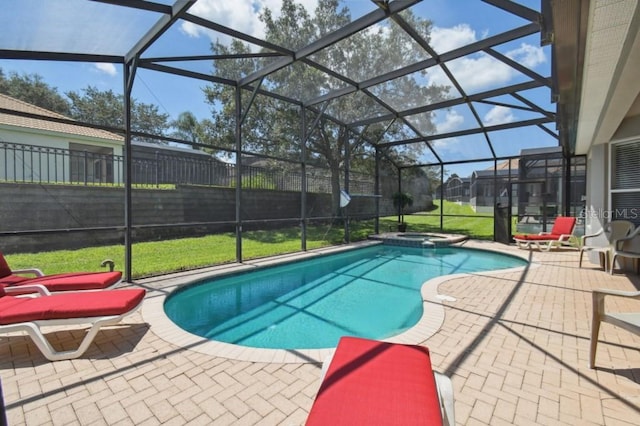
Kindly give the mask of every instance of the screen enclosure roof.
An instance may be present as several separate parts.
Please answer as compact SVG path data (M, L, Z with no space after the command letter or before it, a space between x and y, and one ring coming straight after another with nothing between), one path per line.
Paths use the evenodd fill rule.
M268 96L306 109L312 116L322 114L382 149L421 144L425 147L420 163L426 165L492 160L517 156L521 149L560 146L569 147L558 130L562 118L558 113L558 83L554 69L552 14L548 1L469 0L455 1L410 0L336 1L348 18L325 33L316 32L305 37L270 37L261 18L269 5L273 17L280 16L281 1L238 0L230 3L211 0L94 0L22 0L6 6L0 20L0 59L108 63L201 80L206 84L228 85L244 89L250 94ZM214 52L210 46L215 42L228 46L236 42L245 46L243 53ZM368 54L355 56L354 48L374 32L385 42L361 47ZM281 84L288 72L314 74L313 85L300 78ZM303 0L311 17L319 0ZM402 92L397 89L409 80L415 90ZM354 112L347 106L355 104L367 106ZM374 138L371 128L383 129ZM428 29L416 23L428 21ZM393 44L396 50L384 51Z

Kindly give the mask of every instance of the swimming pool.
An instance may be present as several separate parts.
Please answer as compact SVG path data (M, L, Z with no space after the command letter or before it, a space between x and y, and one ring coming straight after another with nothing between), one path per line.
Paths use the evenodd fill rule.
M218 341L258 348L300 349L333 347L341 336L348 335L382 339L395 335L413 326L422 317L423 305L420 289L424 282L436 276L510 268L524 265L526 261L516 257L481 250L452 247L432 249L380 245L345 252L194 283L178 289L165 300L164 309L168 317L181 328L195 335Z

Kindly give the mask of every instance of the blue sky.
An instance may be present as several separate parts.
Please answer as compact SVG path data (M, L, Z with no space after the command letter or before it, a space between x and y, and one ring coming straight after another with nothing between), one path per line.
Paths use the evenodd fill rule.
M93 49L97 53L121 54L129 49L130 37L139 37L160 16L83 0L23 0L10 3L11 12L0 15L0 28L12 37L0 42L0 48L27 48L37 46L44 50L55 50L61 46L73 50ZM432 45L438 54L528 23L524 20L506 13L478 0L425 0L412 8L415 14L431 19L433 26L431 37ZM120 65L12 60L0 60L0 67L5 72L36 73L61 92L78 91L90 85L122 94L122 70ZM139 101L158 105L159 110L175 118L180 112L190 110L202 119L211 116L211 106L206 103L202 94L203 82L141 69L137 74L132 96ZM232 2L213 0L199 0L189 11L194 14L212 19L224 25L260 38L265 32L255 12L265 7L278 11L281 0L236 0ZM449 67L468 95L523 81L524 77L513 69L500 64L486 54L475 54L448 63ZM220 36L190 24L178 23L154 45L148 56L208 54L211 41ZM549 49L539 47L539 36L531 36L497 47L499 52L534 69L540 74L548 77L551 61ZM518 130L501 132L496 138L496 155L517 155L521 146L550 146L556 144L545 132L530 129L525 132ZM492 155L482 135L434 142L445 161ZM436 112L436 127L443 132L478 127L468 107L457 107ZM504 123L532 118L530 113L517 109L475 104L484 125ZM342 2L351 12L353 20L376 8L370 0L352 0ZM555 110L547 90L536 90L526 95L550 111ZM82 14L93 23L85 29L72 32L63 30L74 25L72 12ZM440 68L431 69L427 77L430 84L447 84L448 79ZM446 167L450 171L466 177L476 166ZM210 64L204 63L190 66L195 70L210 73ZM539 0L518 2L539 11ZM308 10L315 8L316 0L301 0ZM495 99L513 103L513 99ZM556 130L551 123L547 128ZM44 22L57 24L47 26ZM44 28L59 28L48 31Z

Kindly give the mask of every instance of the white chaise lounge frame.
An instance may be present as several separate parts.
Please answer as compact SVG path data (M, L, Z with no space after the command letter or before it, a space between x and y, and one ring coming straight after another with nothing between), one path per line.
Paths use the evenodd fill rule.
M141 306L142 302L129 311L119 315L114 315L90 317L61 319L41 320L3 325L0 325L0 335L17 332L26 332L31 338L37 347L48 360L55 361L74 359L83 355L91 344L101 327L118 323L125 317L133 313ZM58 326L86 325L90 323L90 327L77 349L64 351L56 351L42 332L41 327ZM44 286L38 285L30 285L17 288L5 288L6 294L15 293L23 293L27 288L35 291L41 296L46 296L51 294Z

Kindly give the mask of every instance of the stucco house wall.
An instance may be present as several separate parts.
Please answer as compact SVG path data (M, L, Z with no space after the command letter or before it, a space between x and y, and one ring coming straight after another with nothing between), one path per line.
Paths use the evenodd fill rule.
M39 180L56 170L56 180L69 181L74 168L70 166L73 160L69 150L81 151L85 150L95 153L81 167L92 171L105 169L108 165L98 156L102 155L123 156L123 138L116 134L85 126L45 120L34 116L39 116L69 120L69 118L2 94L0 94L0 108L30 115L19 115L0 113L0 162L3 166L0 172L0 180L11 181L22 181ZM109 173L122 173L122 168L117 168ZM83 160L76 158L76 168ZM33 146L27 149L22 145Z

